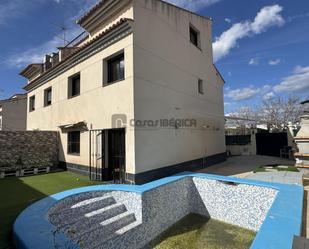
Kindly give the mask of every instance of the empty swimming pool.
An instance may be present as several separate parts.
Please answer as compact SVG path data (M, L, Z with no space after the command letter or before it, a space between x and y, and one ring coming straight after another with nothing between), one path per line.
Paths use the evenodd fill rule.
M116 185L108 185L89 187L64 192L44 199L25 210L17 219L14 226L14 235L17 248L29 248L34 249L62 247L67 248L144 248L187 215L196 214L257 233L250 248L255 249L272 244L272 248L290 249L292 244L293 236L300 234L301 224L302 202L303 188L299 186L268 183L213 175L188 173L163 179L140 186ZM34 230L28 231L29 223L33 226ZM274 229L280 230L280 233L274 233Z

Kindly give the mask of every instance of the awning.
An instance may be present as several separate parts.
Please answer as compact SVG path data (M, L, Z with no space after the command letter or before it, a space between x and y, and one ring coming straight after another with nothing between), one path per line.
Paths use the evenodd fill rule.
M76 129L84 130L85 128L87 131L87 123L85 121L81 121L81 122L69 124L64 125L60 125L59 127L61 130Z

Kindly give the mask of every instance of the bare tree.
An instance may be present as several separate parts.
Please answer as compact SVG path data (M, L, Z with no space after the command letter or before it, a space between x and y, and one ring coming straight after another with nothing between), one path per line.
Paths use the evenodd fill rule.
M254 108L248 107L244 107L240 108L236 111L228 115L227 119L230 124L232 122L239 127L255 127L259 124L266 124L269 129L275 131L281 131L285 129L290 122L294 124L298 121L302 113L302 107L300 103L301 101L299 97L294 96L290 96L286 98L276 97L263 101L260 107Z
M259 121L258 115L257 108L247 107L242 107L240 108L234 112L229 114L227 117L227 118L229 122L234 124L239 127L256 127Z
M298 121L302 113L302 108L300 104L301 101L299 97L294 96L290 96L287 98L277 97L266 100L263 101L260 111L260 115L261 119L267 123L270 129L277 131L281 131L285 129L290 122L294 124Z

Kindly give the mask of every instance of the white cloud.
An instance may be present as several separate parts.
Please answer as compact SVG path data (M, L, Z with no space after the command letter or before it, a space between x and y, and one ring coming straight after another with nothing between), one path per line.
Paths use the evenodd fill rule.
M251 98L255 96L260 93L261 90L252 86L248 87L239 89L231 90L225 95L227 96L233 100L236 101L246 100Z
M274 98L275 96L274 92L270 92L268 93L267 93L263 96L263 100L268 100Z
M39 63L43 61L44 55L49 54L56 51L57 47L63 46L63 40L58 38L63 36L60 34L51 38L52 39L41 44L29 49L9 55L7 59L3 61L6 66L20 68L32 63ZM52 0L55 2L59 2L68 3L72 8L72 15L68 17L68 19L65 24L65 25L68 30L66 34L66 40L70 41L78 35L83 31L80 27L74 24L76 19L83 13L93 5L98 0L72 0L70 3L63 0ZM50 1L51 0L32 0L38 2ZM20 0L10 0L14 2L19 2ZM23 4L26 1L22 0ZM75 5L71 4L74 1ZM18 8L22 7L20 4ZM1 13L1 7L0 12ZM0 18L1 20L1 14Z
M186 9L193 11L197 11L209 6L218 2L222 0L167 0L165 1L170 3Z
M287 77L283 78L281 83L280 83L274 87L274 91L280 93L284 93L282 92L289 93L294 92L309 91L309 66L305 67L297 66L294 70L293 74Z
M251 24L252 30L255 34L259 34L266 31L269 28L273 26L282 26L285 22L283 18L280 14L280 12L284 9L280 6L278 5L274 5L272 6L267 6L261 9L260 11L255 18L254 22Z
M250 29L250 24L249 22L246 22L242 23L238 23L234 24L231 28L224 32L223 32L219 38L216 38L215 42L213 43L214 61L217 61L225 56L230 53L230 50L236 46L238 40L243 38L249 35Z
M227 18L223 19L228 23L231 23L231 19Z
M231 28L223 32L220 37L216 38L213 44L214 60L216 62L230 53L231 49L235 47L240 39L247 37L251 37L266 31L270 28L274 26L280 27L284 24L284 20L280 13L283 9L280 5L273 5L271 6L267 6L261 9L257 14L254 21L246 21L234 24Z
M20 53L14 54L8 58L5 62L9 67L13 67L18 68L24 67L29 64L34 63L39 63L43 62L44 56L44 55L49 54L53 53L51 52L56 52L56 48L60 46L63 46L63 41L57 36L54 37L49 41L42 44L34 48L31 48L27 50ZM71 29L67 35L67 39L69 40L75 37L82 32L80 28L76 26L75 28Z
M267 63L271 66L275 66L279 64L280 64L281 60L282 59L274 59L276 60L271 60Z
M247 63L250 65L259 65L259 60L256 58L251 58L249 62Z

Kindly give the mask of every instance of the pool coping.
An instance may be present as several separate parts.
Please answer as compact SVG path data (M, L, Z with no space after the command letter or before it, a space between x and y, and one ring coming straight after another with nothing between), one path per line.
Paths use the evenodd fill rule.
M142 185L120 185L116 184L110 185L99 185L79 188L66 191L47 197L35 203L24 210L17 218L13 227L13 235L15 244L18 249L39 249L44 248L46 249L63 248L62 245L69 246L69 248L81 248L72 242L64 233L57 231L56 227L48 222L47 215L48 211L54 204L63 199L77 194L98 191L118 191L133 192L142 194L153 189L179 180L188 177L195 177L221 181L234 182L240 184L252 185L270 188L278 190L277 196L268 212L266 217L251 246L250 249L291 249L294 235L300 236L302 227L302 222L303 200L304 190L303 186L268 182L215 175L199 173L184 172L175 176L171 176Z

